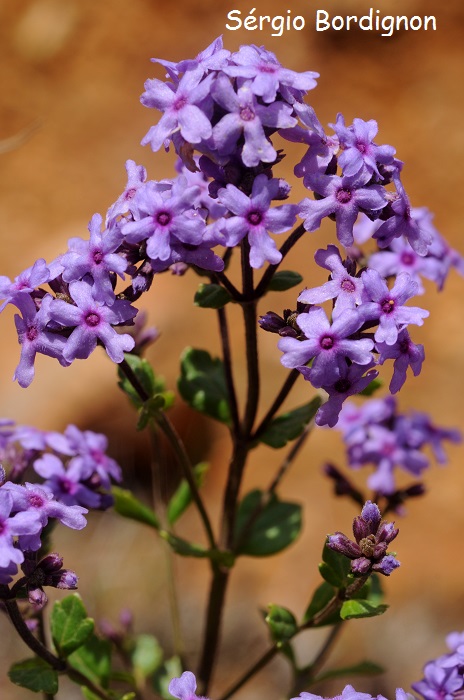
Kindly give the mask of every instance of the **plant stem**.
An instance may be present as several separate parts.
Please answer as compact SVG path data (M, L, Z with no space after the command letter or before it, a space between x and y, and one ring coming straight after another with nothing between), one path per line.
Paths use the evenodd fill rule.
M237 398L232 370L232 362L230 341L227 321L226 310L223 308L218 309L218 316L222 348L224 365L225 377L227 386L233 429L236 436L240 435L240 423Z
M257 428L252 437L253 440L257 439L266 430L276 413L284 402L299 376L300 374L297 369L292 369L287 376L283 385L271 406L263 419Z
M264 295L273 276L278 269L284 258L291 249L305 233L304 225L300 224L288 237L279 250L282 255L281 261L275 265L271 265L267 268L255 290L255 298L258 299Z
M306 688L315 682L317 674L325 663L329 655L336 640L337 640L342 628L342 620L332 627L327 637L312 663L305 668L300 670L296 677L294 685L291 691L292 696L298 695Z

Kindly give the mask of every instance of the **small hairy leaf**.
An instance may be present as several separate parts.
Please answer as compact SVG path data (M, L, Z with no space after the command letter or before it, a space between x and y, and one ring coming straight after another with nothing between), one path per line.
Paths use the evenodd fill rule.
M275 496L263 507L252 521L250 519L262 503L263 493L258 490L254 490L245 496L239 507L236 526L236 541L240 543L238 554L253 556L268 556L278 553L293 543L300 533L302 525L302 507L298 504L279 501ZM244 537L243 532L245 527L247 531Z
M46 662L39 658L34 657L12 665L8 673L9 678L14 684L28 689L34 692L40 692L55 695L58 691L58 675L56 671L49 666Z
M194 299L194 304L202 308L210 308L217 309L222 308L231 301L231 297L225 288L217 284L200 284L199 288L195 294Z
M119 515L148 525L159 530L159 522L155 513L147 506L139 501L129 490L123 489L117 486L113 486L111 492L114 498L114 508Z
M207 351L187 347L181 358L181 375L178 381L179 392L184 400L193 408L198 411L227 424L230 424L230 412L228 400L228 395L223 364L220 359L211 357Z
M92 618L87 617L86 611L79 594L72 594L54 604L51 616L51 631L53 642L60 656L66 657L77 649L82 646L92 633L94 628L94 622Z
M321 404L321 398L317 396L313 398L310 402L300 407L279 416L273 420L263 434L259 435L259 441L273 448L279 448L283 447L290 441L295 439L300 436L306 426L314 417Z

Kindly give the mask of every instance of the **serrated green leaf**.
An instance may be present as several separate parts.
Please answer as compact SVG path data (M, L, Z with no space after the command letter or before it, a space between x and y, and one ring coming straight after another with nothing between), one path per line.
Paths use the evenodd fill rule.
M166 660L162 665L155 673L153 677L153 688L164 700L173 700L172 695L168 692L168 687L171 680L176 677L180 677L183 671L181 662L179 657L175 656Z
M192 495L190 487L187 481L183 479L168 503L167 512L168 523L172 525L176 522L189 506L192 500ZM201 488L203 483L209 466L205 461L194 466L193 471L194 480L198 488Z
M54 604L50 620L52 639L58 653L61 657L66 657L85 643L92 633L94 628L94 622L92 618L87 617L86 611L79 594L72 594Z
M300 533L302 525L302 507L298 504L279 501L275 496L265 505L254 520L250 522L251 517L262 502L263 494L260 490L254 490L245 496L240 505L238 511L235 533L235 539L239 544L238 554L253 556L268 556L278 553L293 543ZM249 530L241 543L245 526Z
M219 358L212 358L207 351L191 348L187 348L181 356L181 375L178 381L179 392L184 400L194 409L209 416L227 424L230 424L230 412L227 389L223 364Z
M371 617L381 615L387 610L389 606L384 604L372 605L368 600L352 599L353 600L348 600L343 603L340 611L340 615L343 619L350 620L348 619Z
M337 588L341 588L347 585L349 576L351 571L351 563L349 559L338 552L333 550L325 543L323 550L322 557L323 561L319 566L319 570L323 578L332 585Z
M200 284L200 285L194 297L194 304L202 308L209 308L218 309L223 307L233 299L225 288L217 284Z
M335 588L327 582L324 582L320 584L314 593L310 603L304 615L303 622L306 622L314 618L320 611L324 609L334 596L336 592ZM339 611L335 611L316 626L317 627L321 627L327 625L332 625L340 621Z
M146 678L152 674L162 663L163 659L163 651L158 641L154 636L146 634L139 634L135 640L135 645L133 650L131 656L137 687L143 684Z
M314 680L314 682L320 682L329 679L345 677L350 677L354 675L377 675L385 672L385 669L381 666L372 661L366 660L367 661L360 662L352 666L335 669L330 670L319 675Z
M111 490L114 500L114 510L120 515L129 519L140 522L156 529L159 529L160 525L156 514L147 506L139 501L129 490L123 489L117 486L113 486Z
M177 536L170 532L161 529L160 536L170 545L174 552L175 552L181 556L199 558L211 558L211 551L200 545L195 543L191 543Z
M300 436L306 426L314 417L322 402L321 398L318 396L312 399L309 403L285 413L272 420L272 421L264 433L258 436L259 441L275 449L283 447L290 441L295 439Z
M265 620L269 627L272 639L275 643L282 643L287 642L298 632L298 625L295 617L292 612L285 608L274 604L269 606L269 608Z
M87 640L85 644L79 648L68 657L68 662L72 669L78 671L96 685L100 685L103 689L108 687L111 669L111 643L107 640L98 638L94 633ZM82 681L73 677L72 672L69 672L69 677L80 685Z
M299 273L292 271L283 270L275 273L272 278L267 288L268 291L285 291L294 287L302 283L303 277Z
M374 378L367 386L366 388L359 393L359 395L369 397L373 395L377 390L383 386L384 381L378 378Z
M58 691L58 673L52 668L42 659L34 657L12 665L8 673L9 678L14 684L28 689L34 692L40 692L55 695Z

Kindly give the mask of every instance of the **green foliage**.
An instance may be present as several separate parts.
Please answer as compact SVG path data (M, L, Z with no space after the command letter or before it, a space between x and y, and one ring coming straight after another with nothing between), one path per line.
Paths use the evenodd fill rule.
M348 600L343 603L340 612L340 616L346 620L358 618L373 617L383 614L387 610L389 606L385 604L372 604L369 600L357 599L351 599L353 600Z
M114 508L118 514L126 518L140 522L158 530L160 525L156 514L147 506L139 501L129 490L123 489L117 486L113 486L111 492L114 498Z
M382 380L378 378L374 378L367 386L364 390L358 394L364 396L368 397L372 396L378 389L382 387L383 383L383 381Z
M316 590L304 615L303 622L305 623L312 619L320 612L321 612L332 599L336 593L336 589L324 580ZM339 611L335 611L315 626L318 627L335 624L340 621Z
M267 288L267 291L285 291L294 287L302 283L303 277L299 273L292 271L283 270L275 273L272 278Z
M35 692L47 693L54 696L58 691L58 673L48 664L40 658L34 657L12 665L8 673L10 680L15 684Z
M312 399L309 403L285 413L272 420L270 424L263 434L259 435L259 441L273 448L279 448L283 447L290 441L300 436L306 426L314 417L322 402L321 398L318 396Z
M131 657L135 678L137 686L142 685L146 678L152 675L156 669L160 667L163 661L163 651L158 641L154 636L146 634L141 634L136 638L134 648L132 652Z
M351 567L351 563L348 558L328 547L327 543L325 543L322 555L323 560L319 567L320 574L327 582L336 588L341 588L346 586L349 581L349 576L352 580Z
M172 525L176 522L189 506L192 500L192 495L190 487L187 481L183 479L168 503L167 510L167 518L170 525ZM202 486L208 469L208 465L205 461L196 465L193 469L193 474L196 485L199 489Z
M104 688L108 687L111 669L111 645L108 640L100 639L93 633L87 640L87 641L68 657L68 662L71 667L80 673L96 685ZM68 676L77 683L82 685L82 680L78 677L73 677L72 670Z
M59 601L55 602L52 612L50 623L53 642L58 653L62 657L66 657L83 645L92 633L94 628L94 622L92 618L87 617L86 611L79 594L72 594Z
M173 677L180 677L183 671L181 661L176 655L165 661L154 674L153 679L153 690L165 700L172 700L172 697L168 690L169 683Z
M219 358L212 358L208 351L191 348L187 348L183 353L181 359L181 375L178 381L178 389L183 399L194 409L226 424L230 424L230 410L228 400L228 395L223 364Z
M209 308L218 309L223 307L233 299L225 288L217 284L204 284L202 283L195 294L194 299L194 304L202 308Z
M211 556L210 550L207 549L201 545L189 542L177 536L170 532L161 529L160 535L171 547L173 551L181 556L199 558L207 558Z
M269 627L272 639L275 643L282 644L289 641L298 631L298 625L294 615L286 608L274 604L270 604L268 613L265 618L265 620Z
M163 397L163 403L164 407L169 407L173 401L173 393L165 390L165 383L163 378L156 376L150 364L146 359L130 353L125 353L124 358L141 386L150 398L159 395ZM126 394L134 406L139 409L144 405L138 393L119 366L118 371L119 380L118 385Z
M302 525L302 507L298 504L279 501L276 495L272 495L269 501L262 507L264 495L261 490L254 490L246 495L239 506L236 525L235 540L239 544L238 554L253 556L268 556L278 553L293 543L300 533Z

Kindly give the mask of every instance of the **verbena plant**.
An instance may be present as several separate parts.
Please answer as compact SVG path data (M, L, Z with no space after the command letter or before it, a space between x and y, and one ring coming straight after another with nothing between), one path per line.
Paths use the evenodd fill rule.
M377 122L358 119L347 125L341 113L326 131L305 98L316 85L317 73L288 70L264 47L243 46L233 54L217 39L194 59L178 63L154 59L167 72L166 80L148 79L141 103L163 114L142 140L155 151L173 146L178 158L175 177L149 181L144 167L127 160L127 187L103 217L95 213L89 224L90 238L70 238L67 251L49 263L41 258L14 280L0 277L1 308L13 303L21 355L14 377L25 389L33 380L36 353L48 355L65 367L101 347L118 367L118 381L138 415L137 429L148 431L158 471L159 439L163 434L184 476L171 500L147 506L121 485L121 467L108 455L105 436L70 425L62 434L2 421L0 428L0 591L1 607L33 655L11 667L10 681L52 699L64 674L79 685L87 699L172 698L191 700L210 693L229 579L240 556L269 557L292 545L302 528L302 506L280 499L279 486L316 425L342 430L349 467L374 466L363 490L333 464L325 465L336 494L352 499L357 510L351 538L337 530L325 540L319 569L322 579L303 611L296 613L274 603L264 615L270 641L219 700L228 700L279 653L287 659L294 676L286 697L318 698L307 691L321 678L341 675L341 669L321 670L345 620L382 615L386 609L380 582L401 565L389 548L399 529L381 517L402 511L405 501L424 492L420 476L430 463L423 449L430 446L438 462L445 462L442 442L461 440L458 431L437 427L425 412L401 412L393 395L422 368L425 349L410 336L409 326L421 326L429 312L406 302L423 292L423 276L442 288L452 266L463 274L464 260L435 229L428 209L412 208L401 181L402 165L392 146L376 144ZM77 576L52 549L53 530L60 524L78 530L85 528L88 510L110 508L152 530L179 556L204 559L211 575L202 639L198 643L196 675L186 665L177 628L174 655L166 655L154 635L134 635L127 615L119 631L105 626L98 632L78 594L68 594L45 616L47 587L76 590ZM136 304L162 272L200 275L194 303L218 318L222 356L213 358L206 348L188 347L182 355L178 394L191 408L228 426L230 444L219 527L214 527L202 491L206 465L193 464L169 415L174 396L143 355L158 333L146 327ZM464 632L448 636L449 653L426 665L423 679L412 687L427 700L460 697L464 694ZM325 270L329 281L314 288L307 273L284 269L285 256L306 236L312 236L326 217L334 221L336 240L315 254L315 264ZM261 367L257 341L264 332L274 333L287 375L269 406L260 406ZM242 494L242 483L250 454L262 445L288 450L269 486ZM276 137L299 144L302 157L293 170L309 193L300 203L290 203L290 184L278 175L284 152L276 147ZM231 305L241 308L246 352L247 388L237 392L228 314ZM302 631L327 626L328 635L314 659L296 659L292 642ZM176 523L188 507L197 508L204 530L204 542L196 543L176 535ZM266 294L300 287L292 309L261 309ZM281 411L297 380L307 382L309 402L288 411ZM344 675L380 672L381 668L362 660ZM390 394L373 399L382 366ZM371 700L348 684L340 695L345 700ZM405 488L397 484L397 468L412 474L413 482ZM229 271L232 257L239 257L241 275Z

